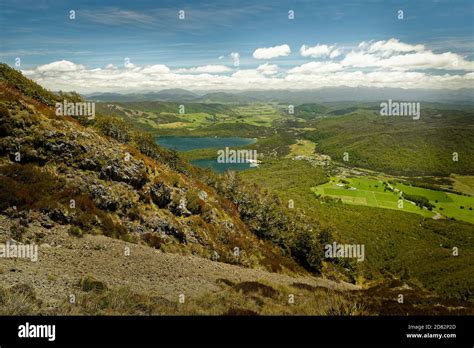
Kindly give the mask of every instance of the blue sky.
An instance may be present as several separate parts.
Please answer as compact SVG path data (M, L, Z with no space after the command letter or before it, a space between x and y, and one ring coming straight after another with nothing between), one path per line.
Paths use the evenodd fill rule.
M345 54L358 47L363 42L380 42L394 39L407 45L422 45L435 55L448 52L458 55L462 66L474 59L474 1L453 1L323 1L319 0L281 1L147 1L91 1L0 0L0 60L13 66L17 57L21 58L21 68L35 78L44 82L47 77L43 72L54 68L44 68L41 75L36 68L54 62L71 62L90 72L111 64L117 67L124 66L124 58L130 58L130 68L163 65L173 70L213 65L227 65L233 70L219 72L227 76L236 72L232 52L240 55L238 70L255 69L264 64L277 65L279 71L265 75L283 78L283 72L311 62L321 62L324 57L317 55L301 55L301 48L322 45L340 49ZM256 59L253 55L258 48L267 48L286 45L291 49L288 53L266 59ZM423 74L443 75L451 69L436 63L432 72L427 64L423 68ZM460 72L456 69L451 73L456 75L469 73L469 67ZM179 20L177 13L181 10L185 10L185 20ZM288 10L295 11L295 20L288 20ZM354 65L344 64L345 71L354 72ZM342 53L338 58L329 61L337 64L345 57ZM74 10L76 18L72 21L69 17L70 10ZM404 20L398 19L398 10L403 10ZM369 67L357 66L364 74ZM418 52L403 50L403 54ZM412 67L413 72L421 71Z

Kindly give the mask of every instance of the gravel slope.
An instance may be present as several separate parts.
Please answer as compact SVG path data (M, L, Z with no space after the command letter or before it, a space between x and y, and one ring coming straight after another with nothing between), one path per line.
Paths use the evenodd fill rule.
M221 291L218 279L226 279L233 282L254 281L263 281L273 284L290 284L296 282L339 290L356 290L357 286L342 282L336 282L307 275L294 275L271 273L261 269L250 269L214 261L195 256L165 253L144 245L133 244L103 236L86 235L81 238L68 235L66 226L56 226L51 229L34 226L35 234L44 234L38 248L38 262L33 262L27 259L14 259L0 258L0 286L7 287L20 283L27 283L33 285L40 299L52 305L57 301L62 301L71 294L76 294L79 290L76 283L83 277L89 275L111 287L127 286L135 291L154 294L175 301L180 294L185 294L187 298L199 297L207 293ZM9 221L0 215L0 236L5 237L9 227ZM129 249L129 255L125 254Z

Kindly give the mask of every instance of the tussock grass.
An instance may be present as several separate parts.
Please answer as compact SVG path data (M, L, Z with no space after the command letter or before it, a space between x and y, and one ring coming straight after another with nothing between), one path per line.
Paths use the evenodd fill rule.
M38 314L41 303L36 297L35 291L30 285L24 284L18 284L6 289L0 289L0 315L12 316L19 315L31 315Z

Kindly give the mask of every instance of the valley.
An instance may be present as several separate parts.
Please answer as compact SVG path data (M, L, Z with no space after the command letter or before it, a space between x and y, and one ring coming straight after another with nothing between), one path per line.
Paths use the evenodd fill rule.
M252 127L252 122L247 123L245 118L241 119L242 126L233 134L257 138L256 143L238 147L258 150L262 164L255 169L240 171L243 178L258 183L288 201L295 201L295 207L316 219L319 225L334 231L340 241L367 244L368 261L350 266L346 272L346 280L368 285L383 279L398 278L408 274L411 282L451 297L471 298L472 278L468 274L474 272L472 235L474 219L471 175L474 152L472 140L474 136L473 110L463 106L457 110L451 110L453 106L430 105L429 109L422 110L420 120L409 120L377 116L374 105L348 107L347 103L332 103L326 107L309 104L296 107L294 115L287 114L283 104L274 110L281 116L264 126ZM193 161L203 161L208 165L216 160L216 148L202 148L180 153L183 157ZM223 136L216 125L200 126L192 133L210 136ZM462 244L464 255L449 257L452 248ZM452 156L458 150L462 160L453 163ZM172 134L190 134L184 129L175 129ZM155 128L149 130L159 135L163 129ZM449 261L450 277L444 276ZM344 153L348 153L349 161L344 161ZM420 267L421 260L430 260ZM259 105L253 112L258 113Z
M361 315L387 313L464 313L472 311L472 274L474 270L472 161L465 160L472 155L472 109L450 105L422 111L416 127L401 118L377 118L374 104L335 103L295 105L294 114L287 113L289 103L256 101L211 103L155 101L97 103L97 119L57 117L50 108L58 97L2 66L3 91L0 97L3 133L1 170L3 199L0 226L2 237L39 242L44 275L31 278L37 265L3 263L0 280L33 286L37 298L46 297L45 289L60 289L60 296L40 304L31 298L25 313L182 314L326 314ZM258 166L238 163L223 168L217 161L218 152L227 148L258 152ZM325 259L323 246L332 243L360 246L365 254L359 259ZM128 259L122 257L117 261L127 269L109 278L115 261L110 258L122 248L139 253ZM68 267L79 253L84 254L85 273ZM80 306L73 308L64 302L64 294L72 292L80 297ZM182 293L190 294L191 304L179 307L175 300ZM3 289L11 301L22 301L14 287ZM195 279L176 270L184 264L200 276ZM292 308L283 304L291 294L302 301ZM14 162L17 143L25 151L19 164ZM411 299L405 305L395 302L400 291ZM168 263L169 270L158 276L153 268ZM459 149L458 163L452 163L452 150ZM418 159L432 154L440 163ZM216 262L238 268L213 267ZM68 276L59 283L57 271ZM140 276L139 284L125 280ZM393 156L407 152L418 157ZM73 196L75 208L68 207ZM16 308L12 302L6 313ZM100 250L115 250L111 255ZM158 298L149 295L158 290ZM186 113L179 113L182 104Z
M191 346L329 346L472 345L474 318L474 4L472 0L387 1L383 0L275 1L160 0L112 1L0 0L0 324L2 335L0 346L74 345Z

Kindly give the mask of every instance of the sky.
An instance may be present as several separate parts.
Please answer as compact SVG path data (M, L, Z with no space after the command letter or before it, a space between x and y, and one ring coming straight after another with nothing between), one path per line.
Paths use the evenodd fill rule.
M131 92L152 91L170 88L185 88L191 90L303 89L344 86L446 89L473 88L474 81L474 1L452 0L385 1L367 0L333 1L315 0L203 1L155 0L103 1L0 0L0 60L22 71L26 75L51 90L75 90L81 93L102 92Z

